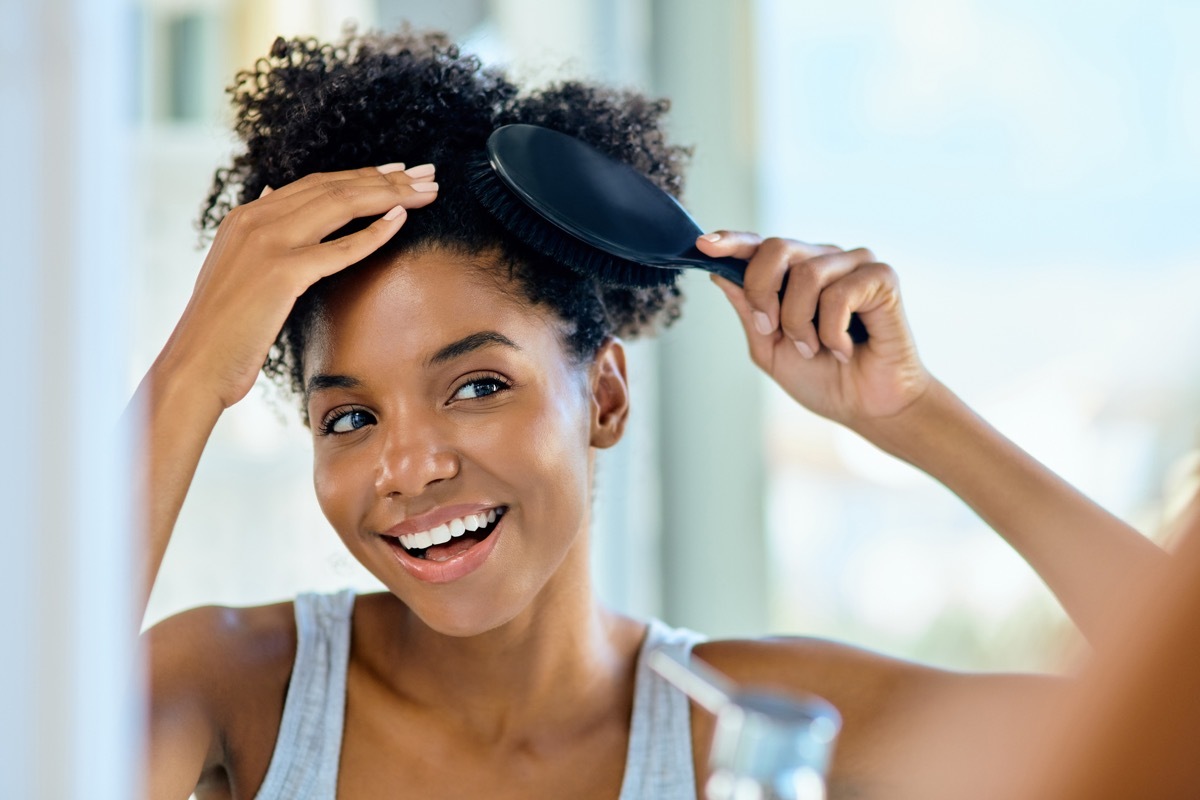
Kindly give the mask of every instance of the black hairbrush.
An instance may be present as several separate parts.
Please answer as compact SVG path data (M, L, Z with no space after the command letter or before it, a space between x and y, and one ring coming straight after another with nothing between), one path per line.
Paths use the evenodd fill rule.
M700 268L743 286L746 260L708 257L695 247L696 238L704 232L677 200L627 164L617 161L572 136L534 125L516 124L500 127L489 136L486 159L470 167L471 185L482 205L512 234L534 249L584 275L593 275L606 283L629 286L655 286L673 283L681 268ZM848 332L855 343L867 342L868 334L857 314L853 314Z

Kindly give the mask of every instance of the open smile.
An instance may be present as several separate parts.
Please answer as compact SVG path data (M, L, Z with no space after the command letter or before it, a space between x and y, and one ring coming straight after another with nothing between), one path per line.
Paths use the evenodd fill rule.
M474 571L482 565L496 545L507 508L502 506L475 514L469 514L442 524L428 530L397 535L380 534L400 563L413 576L425 582L444 583L459 579Z

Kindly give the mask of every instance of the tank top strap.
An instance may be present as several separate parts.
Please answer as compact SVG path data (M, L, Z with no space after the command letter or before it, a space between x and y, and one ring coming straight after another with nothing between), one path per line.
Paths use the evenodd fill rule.
M689 701L687 697L650 668L647 662L648 653L661 647L687 660L695 645L706 638L688 629L670 627L658 620L650 619L636 669L633 709L625 771L619 800L693 800L698 796L695 785Z
M275 748L266 776L256 796L257 800L329 800L335 799L343 729L351 624L355 593L348 589L334 594L303 593L297 596L294 603L297 632L297 652L286 695L285 704Z

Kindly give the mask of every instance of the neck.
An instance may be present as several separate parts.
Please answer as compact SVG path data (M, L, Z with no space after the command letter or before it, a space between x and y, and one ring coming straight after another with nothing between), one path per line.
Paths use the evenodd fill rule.
M611 713L614 696L631 696L636 658L644 627L601 606L593 595L588 569L586 536L582 536L560 569L525 610L510 622L478 636L454 637L435 632L397 600L390 606L395 612L387 615L389 653L380 675L401 696L447 720L452 720L489 742L524 737L569 726L585 726L597 715Z

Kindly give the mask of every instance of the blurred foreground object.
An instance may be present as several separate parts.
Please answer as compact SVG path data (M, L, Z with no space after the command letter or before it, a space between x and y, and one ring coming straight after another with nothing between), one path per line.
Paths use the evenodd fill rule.
M833 706L819 697L791 697L771 692L742 690L731 683L724 675L698 661L687 662L663 648L650 653L650 666L691 699L716 717L716 727L709 758L711 774L704 791L708 800L826 800L825 779L842 719Z
M0 461L0 505L4 510L0 565L0 623L7 655L0 662L0 796L6 800L126 800L137 795L141 695L134 653L136 622L131 593L135 521L132 515L129 445L116 423L127 400L125 323L129 316L128 102L130 34L126 5L118 0L67 0L49 3L6 3L0 32L0 100L8 121L0 129L7 190L0 202L0 238L4 243L0 297L0 335L4 348L5 384L0 396L0 414L8 421Z

